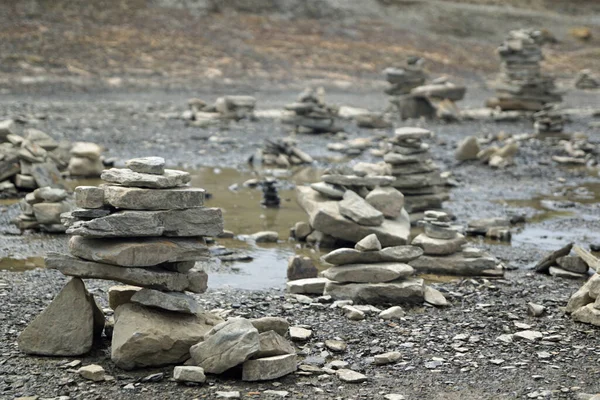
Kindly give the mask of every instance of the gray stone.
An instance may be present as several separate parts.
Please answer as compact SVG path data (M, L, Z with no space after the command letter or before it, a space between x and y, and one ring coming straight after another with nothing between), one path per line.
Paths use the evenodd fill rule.
M35 180L32 176L20 174L15 175L15 186L21 189L33 190L34 189L38 187L38 186Z
M382 249L381 244L375 234L370 234L361 240L355 245L355 249L359 251L378 251Z
M333 185L328 184L324 182L319 182L315 183L311 183L310 187L321 194L329 198L333 199L338 200L342 199L345 191L344 189L339 189Z
M73 156L70 159L68 163L67 170L71 177L99 177L104 169L104 166L101 159L89 159L89 158Z
M386 218L396 218L400 216L404 207L404 195L396 189L392 187L377 187L368 194L365 198L366 202L382 213Z
M138 304L130 303L118 307L115 311L115 325L112 339L111 352L112 361L120 368L128 370L136 368L156 367L171 364L181 363L189 358L190 347L203 339L204 335L216 325L223 321L218 316L208 313L203 313L195 315L186 315L167 312L142 306Z
M312 336L312 331L308 329L303 328L301 327L293 326L289 328L289 331L290 337L292 341L305 341L311 338Z
M571 313L588 304L592 303L596 300L590 296L589 291L588 284L586 283L576 292L570 297L567 305L564 312Z
M193 361L196 365L201 367L208 373L212 373L219 374L244 362L260 351L259 333L257 329L247 320L239 318L233 318L216 326L204 335L204 340L192 346L189 351Z
M68 197L68 193L62 188L43 187L36 189L33 193L36 199L48 202L59 202L66 199Z
M588 274L576 273L565 270L561 268L552 266L553 267L550 267L548 271L550 275L556 277L560 278L573 279L579 279L586 278Z
M277 242L279 238L279 234L275 231L261 231L248 236L257 243L273 243Z
M436 193L435 189L430 187L435 186L443 185L447 182L442 178L441 178L439 173L434 172L428 173L407 175L397 176L391 186L398 189L406 195L411 194L434 194ZM408 199L404 200L408 202Z
M120 209L135 210L169 210L195 208L203 206L205 193L204 189L187 187L170 189L152 189L112 186L104 186L104 202L112 206Z
M459 161L477 160L477 156L480 151L480 148L476 137L472 136L469 136L462 141L459 145L455 153L455 159Z
M579 246L575 245L573 248L573 250L589 267L595 271L600 271L600 259L599 259L593 255L588 251L584 249Z
M363 283L368 283L387 282L405 278L414 275L414 269L407 264L388 262L374 264L351 264L340 266L335 266L323 271L322 276L330 280L342 283L346 282Z
M74 218L76 223L76 220L85 219L93 219L103 217L109 215L112 211L109 209L104 209L100 208L90 209L79 208L71 211L70 213L66 213L69 218ZM68 224L70 226L72 222Z
M239 391L217 391L215 392L216 398L236 399L240 399L241 395Z
M109 306L112 310L116 310L118 306L131 302L131 297L140 290L143 289L137 286L125 285L119 285L110 287L108 293L108 300Z
M64 186L64 181L61 174L56 165L52 162L45 162L43 163L36 163L31 166L31 174L35 180L39 188L49 186L55 187L58 186Z
M297 240L303 240L309 235L312 233L312 228L309 223L303 222L297 222L294 226L294 235Z
M557 264L564 270L575 273L581 274L585 274L588 272L589 268L588 264L578 256L564 256L557 258Z
M496 276L498 272L494 272L498 262L495 258L486 256L474 258L466 257L461 252L447 256L422 256L412 261L408 262L418 273L433 273L446 275L475 276L487 275Z
M425 255L450 255L460 251L462 247L462 245L466 243L466 239L463 235L459 234L453 239L448 240L431 238L424 234L420 234L412 240L412 245L422 247Z
M33 211L36 219L38 223L43 224L60 224L61 220L61 214L70 211L69 203L61 202L59 203L39 203L33 205Z
M433 137L433 133L427 129L416 127L403 127L397 128L394 132L394 140L399 141L397 140L416 139L424 139Z
M424 253L420 247L407 245L409 246L402 246L386 247L379 251L363 252L355 249L345 248L337 249L323 256L323 260L328 263L337 265L373 263L388 262L400 262L405 263L418 258Z
M544 337L542 333L538 331L528 330L523 330L525 331L520 331L514 334L513 335L513 339L524 340L532 342L540 340Z
M424 226L424 233L429 237L434 239L451 240L457 238L458 232L452 228L441 226L431 223L425 223Z
M406 398L404 395L398 394L388 394L384 396L384 399L387 400L406 400Z
M349 320L357 321L364 320L365 318L365 312L362 311L350 305L346 305L341 307L344 314Z
M336 371L336 373L339 379L344 382L351 383L361 383L367 381L367 376L358 372L350 370L351 369L340 369Z
M330 350L334 352L342 352L346 351L347 347L347 343L341 340L331 340L331 339L325 341L325 346Z
M405 313L401 306L393 306L389 308L380 312L378 317L384 320L392 320L399 319L405 316Z
M409 154L403 154L392 152L384 155L384 161L392 165L393 166L392 171L394 171L395 166L410 164L421 163L428 161L431 156L425 153Z
M262 333L270 331L274 331L280 335L284 337L287 333L289 328L289 323L286 319L279 317L263 317L250 320L253 326L257 329L259 333Z
M103 188L99 187L91 186L79 186L75 188L75 202L77 206L82 208L93 209L100 208L104 207L104 192Z
M253 356L253 358L260 358L288 354L295 354L296 352L293 344L271 329L270 331L259 333L260 351Z
M99 338L104 326L104 316L98 307L92 295L88 293L82 280L75 278L69 281L45 310L34 319L21 333L18 338L18 346L21 351L28 354L51 356L76 356L86 354L91 350L95 338Z
M530 302L527 305L527 311L528 315L535 317L539 317L543 315L546 309L544 306Z
M309 278L297 280L286 282L287 291L291 293L300 294L322 294L326 284L329 280L325 278Z
M441 307L448 306L449 304L443 294L439 291L429 286L425 286L424 291L424 301L432 305Z
M204 383L206 379L204 371L201 367L193 366L176 366L173 371L173 379L178 382Z
M2 139L2 141L5 141L8 135L16 135L17 133L15 121L11 119L7 120L0 121L0 139Z
M78 157L87 158L93 160L99 159L103 151L102 147L94 143L88 142L77 142L73 144L71 151L71 155Z
M218 236L223 230L223 220L221 210L217 208L195 208L183 210L141 211L122 211L89 221L79 221L69 227L66 234L100 238L121 237L136 237L159 236L184 237L197 236Z
M311 258L298 255L290 257L288 262L287 273L287 279L292 281L296 280L312 278L317 278L318 270L314 264L313 260Z
M361 225L370 226L380 226L384 220L384 215L368 203L361 197L353 191L348 190L344 194L343 200L338 203L339 211L342 215Z
M140 187L160 189L167 189L182 186L190 182L191 178L190 174L184 171L165 169L163 175L158 175L135 172L129 169L122 169L112 168L102 172L101 179L107 182L130 187Z
M320 178L326 183L343 186L389 186L395 179L391 176L366 176L362 177L354 175L324 175Z
M378 354L374 356L374 363L377 365L384 365L394 363L398 361L402 358L402 354L399 352L394 351L392 352L385 353L381 354Z
M203 271L193 269L186 274L168 271L158 268L153 269L149 268L126 268L84 260L73 257L53 253L49 253L46 259L46 267L52 269L56 269L65 275L77 277L85 279L100 279L116 281L131 285L167 291L182 291L186 290L196 293L203 293L207 287L207 274Z
M596 326L600 326L600 309L595 308L594 302L586 305L579 308L572 313L572 317L575 321L592 324Z
M553 265L555 265L558 258L568 255L573 247L573 243L569 243L563 247L547 255L534 266L534 271L539 272L548 273L549 269Z
M142 157L140 158L131 159L125 162L126 167L135 172L142 173L158 175L163 175L165 168L165 159L161 157Z
M203 238L148 238L126 239L98 239L74 236L69 241L69 250L72 255L88 260L93 261L127 267L148 267L166 263L171 263L185 261L196 261L207 260L210 254Z
M294 372L297 370L297 358L295 354L284 354L286 355L281 355L245 361L243 365L242 376L242 381L260 381L276 379Z
M40 130L32 128L28 128L23 132L27 140L28 140L43 148L45 150L51 150L55 149L60 145L57 141L50 136L44 132Z
M407 280L383 283L358 283L342 284L335 282L329 282L326 284L324 294L331 295L333 299L342 300L346 299L369 304L377 304L394 303L398 304L411 303L418 304L423 302L424 298L424 281L419 278L412 278Z
M85 379L90 380L96 382L100 382L105 380L105 371L103 367L99 365L95 364L91 364L80 368L76 372Z
M130 300L133 303L137 303L149 307L157 308L168 311L176 312L184 314L196 314L199 310L199 306L194 298L184 293L176 292L164 292L156 290L144 288L134 293Z

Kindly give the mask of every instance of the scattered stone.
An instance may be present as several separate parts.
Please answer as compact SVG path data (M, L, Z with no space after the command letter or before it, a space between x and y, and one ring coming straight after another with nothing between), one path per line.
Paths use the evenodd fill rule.
M193 366L176 366L173 371L173 379L178 382L205 383L206 379L204 371L201 367Z
M281 335L276 332L271 330L259 334L260 351L253 356L253 358L261 358L289 354L296 354L294 346Z
M577 279L586 278L587 274L576 273L565 270L564 269L552 266L553 267L550 267L548 271L550 275L556 277L560 278L573 279Z
M529 302L527 306L527 311L528 315L535 317L539 317L543 315L546 309L544 306L530 302Z
M312 336L312 332L311 330L295 326L291 326L289 330L290 337L292 341L305 341L311 338Z
M342 306L342 310L347 318L354 321L359 321L365 319L365 313L362 311L350 305Z
M455 156L456 160L460 161L477 160L480 150L479 144L476 137L472 136L469 136L462 141L459 145L456 151Z
M273 243L278 241L279 237L278 233L274 231L261 231L263 232L258 232L251 235L249 237L257 243Z
M439 291L429 286L425 286L424 291L424 298L425 302L435 306L444 307L449 305L449 304L443 294Z
M387 353L379 354L374 356L374 363L377 365L384 365L394 363L398 361L402 358L402 354L399 352L389 352Z
M344 382L351 383L359 383L364 382L368 379L366 375L360 373L349 369L340 369L336 371L336 373L339 379Z
M217 398L236 399L240 399L241 395L239 391L216 391L215 394Z
M281 355L245 361L243 365L242 376L242 381L256 381L273 380L294 372L297 370L297 358L295 354L284 354L286 355Z
M336 352L342 352L346 351L347 347L347 343L343 341L339 340L331 340L331 339L325 341L325 346L330 350Z
M512 335L513 339L517 339L524 340L532 342L540 340L544 337L542 333L538 331L529 330L525 330L516 333Z
M77 373L86 379L96 382L100 382L105 380L105 371L103 367L95 364L91 364L80 368L77 371Z
M323 294L324 289L326 284L329 280L325 278L308 278L298 280L290 281L286 283L287 291L291 293L298 294Z
M405 313L401 306L393 306L389 308L380 312L378 317L384 320L391 320L400 319L405 316Z

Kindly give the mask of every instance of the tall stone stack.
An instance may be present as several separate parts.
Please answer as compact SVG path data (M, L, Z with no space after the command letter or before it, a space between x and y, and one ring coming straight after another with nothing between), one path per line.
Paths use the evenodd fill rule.
M104 279L136 286L129 293L111 301L111 306L115 308L115 322L112 340L112 360L121 368L128 369L177 363L189 359L189 347L201 341L203 337L220 319L201 312L194 298L184 292L203 293L207 287L207 275L197 262L209 262L210 256L204 237L218 235L224 230L221 209L204 207L204 190L186 186L191 178L188 172L164 169L165 160L156 156L127 161L127 168L106 170L101 174L105 184L98 187L78 187L75 191L75 201L78 208L64 216L68 234L72 236L69 242L70 255L50 253L46 259L46 266L73 278L53 302L19 336L19 346L25 353L47 355L79 355L89 351L105 320L80 279ZM65 304L78 310L64 311ZM76 299L83 299L77 303L69 302Z
M309 88L302 92L299 96L296 102L286 105L284 108L292 114L282 117L282 123L294 126L297 133L319 134L322 133L335 133L343 130L337 122L339 109L338 107L326 104L324 97L324 90L320 88L316 90Z
M389 140L390 150L384 157L385 162L391 165L391 173L395 178L391 186L404 193L405 207L408 213L417 214L425 210L441 208L443 201L447 200L449 196L444 187L445 181L440 175L439 169L431 159L429 152L429 145L423 141L433 137L433 133L425 129L414 127L404 127L396 129L394 136Z
M451 225L449 215L443 212L430 210L425 212L425 218L418 224L423 227L424 232L415 237L411 244L423 249L424 255L408 263L417 271L423 273L432 273L448 275L477 276L503 276L503 270L499 266L498 260L478 249L474 248L464 247L467 242L464 235L460 234L457 228Z
M424 84L427 78L427 74L423 70L423 66L424 60L419 57L410 57L407 61L405 66L398 68L395 67L385 68L384 73L386 80L390 85L385 89L385 93L392 96L404 95L410 93L412 89Z
M501 71L497 80L493 85L498 96L487 101L487 106L493 108L498 107L503 110L539 111L546 103L556 103L562 101L562 96L559 90L555 87L554 78L542 74L540 63L544 59L540 44L542 32L531 29L511 30L506 39L497 51L501 61Z

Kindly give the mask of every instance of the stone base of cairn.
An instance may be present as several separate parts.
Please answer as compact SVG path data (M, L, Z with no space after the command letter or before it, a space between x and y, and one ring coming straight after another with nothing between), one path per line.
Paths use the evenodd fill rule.
M210 105L198 98L193 98L188 100L188 110L181 115L183 119L189 121L190 126L205 127L219 124L223 122L244 120L242 119L255 120L256 97L241 95L228 95L230 96L219 97L214 104Z
M323 233L341 241L355 243L374 232L384 246L392 246L406 244L410 233L410 223L408 214L404 209L404 197L401 192L390 186L394 181L394 177L387 175L388 167L384 164L359 163L351 170L337 171L333 170L325 173L322 177L322 181L297 188L297 202L308 214L310 227L304 231L310 233L306 239Z
M258 149L249 159L249 163L255 165L275 166L283 168L287 168L298 165L313 163L313 158L308 154L300 149L297 145L297 141L291 138L283 138L285 139L270 140L266 140L265 144L262 149Z
M540 64L543 59L540 40L543 35L540 31L528 29L510 31L505 42L496 50L501 60L501 73L493 86L497 94L496 98L488 99L486 106L493 108L497 107L503 110L516 110L539 111L547 103L562 102L562 93L556 89L553 78L542 74Z
M282 118L282 123L294 126L295 132L300 133L316 134L325 133L334 133L343 131L343 128L337 124L339 108L335 106L327 105L324 99L325 93L323 87L316 90L312 89L307 89L299 95L297 102L286 105L285 109L291 113Z
M408 263L418 272L449 275L472 276L503 276L504 272L495 258L478 249L465 247L466 238L450 225L450 218L447 213L436 211L425 211L425 218L418 224L424 227L424 232L415 237L412 242L412 246L417 246L423 249L423 256Z
M440 175L439 169L431 159L429 153L429 145L423 141L434 136L432 132L421 128L410 127L396 129L394 136L389 141L389 152L384 155L384 161L391 166L391 174L396 178L390 185L404 194L405 207L410 214L417 213L425 210L441 208L443 201L447 200L449 196L444 187L446 181Z
M534 122L534 129L539 138L550 138L569 139L572 135L563 132L566 119L560 109L554 104L549 104L544 106L541 110L533 114Z
M579 72L575 78L574 82L574 86L579 89L595 89L600 88L600 78L593 75L592 71L588 69L584 69Z
M572 318L576 321L591 324L596 326L600 326L600 297L600 276L597 272L593 274L581 288L571 296L565 309L565 312L570 313ZM600 260L587 251L575 245L574 250L581 259L576 263L580 264L579 273L585 269L584 277L587 277L587 272L590 267L597 269L600 265ZM570 257L567 251L567 256L563 256L563 265L566 257ZM553 255L548 256L553 258Z
M66 190L59 188L44 187L36 189L32 192L27 194L19 203L21 214L11 222L21 230L39 230L50 233L64 233L67 229L62 223L61 214L71 211L74 205L71 199L69 199Z

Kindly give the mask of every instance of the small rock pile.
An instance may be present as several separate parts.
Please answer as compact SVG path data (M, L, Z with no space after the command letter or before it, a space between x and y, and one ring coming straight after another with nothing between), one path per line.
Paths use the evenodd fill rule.
M285 124L294 126L297 133L319 134L322 133L334 133L343 131L343 128L337 124L339 108L325 103L324 97L325 93L323 87L316 90L308 88L299 95L297 102L286 105L285 109L292 113L283 117L281 121Z
M70 151L71 157L67 168L68 172L71 177L99 177L105 167L102 158L103 148L95 143L85 142L75 142Z
M391 96L395 96L408 94L412 89L425 83L427 76L423 69L424 59L417 57L410 57L407 61L405 66L398 68L391 67L387 68L383 71L386 79L390 86L385 89L385 93Z
M569 140L561 140L557 143L555 155L551 156L553 161L560 164L593 166L598 164L598 150L596 145L588 141L586 137L578 137L575 135Z
M405 206L407 210L411 214L430 209L441 208L443 202L450 197L443 187L445 181L440 175L439 169L431 159L429 152L429 145L424 140L433 137L432 131L415 127L403 127L395 130L395 134L389 141L390 148L388 153L384 155L384 161L391 166L391 173L395 178L391 185L405 195Z
M277 186L277 181L275 178L269 177L260 182L262 188L263 194L263 198L260 205L270 208L275 208L280 206L281 200L278 194Z
M27 194L19 203L21 214L12 221L21 231L33 229L51 233L64 233L66 228L61 221L61 214L69 212L73 207L73 203L65 189L57 188L46 187L36 189L32 192Z
M255 120L256 97L241 95L229 95L227 96L219 97L213 105L209 105L203 100L196 98L189 99L188 104L189 110L183 113L182 118L191 121L189 125L200 127L205 127L218 124L221 122L232 121L238 121L244 119Z
M504 140L504 144L500 145L493 144L483 149L480 147L480 143L490 143L490 140L479 139L474 136L469 136L459 143L455 152L455 159L461 162L473 160L478 160L494 168L505 168L514 164L514 158L518 152L520 146L516 138L510 138Z
M497 107L503 110L519 110L538 111L547 103L556 103L562 101L562 96L555 86L553 78L542 74L540 64L544 57L540 45L540 40L543 35L540 31L530 29L510 30L505 42L496 50L501 60L501 72L497 81L494 86L498 97L487 100L486 106L493 108Z
M503 270L495 258L475 248L463 247L466 243L465 236L459 233L456 228L451 225L449 215L443 212L429 210L425 212L425 218L419 223L425 231L413 239L412 245L422 248L424 255L408 263L419 273L432 273L449 275L472 276L503 276Z
M541 138L568 138L572 135L564 134L563 131L566 120L565 117L556 104L549 104L544 106L541 110L533 114L534 122L534 129L537 135Z
M579 254L584 255L586 264L596 271L580 289L571 296L565 309L565 312L570 313L572 318L576 321L587 323L600 327L600 299L600 276L597 269L600 268L600 260L588 252L581 248L576 246L575 250Z
M592 71L588 69L584 69L579 72L575 78L574 82L574 86L579 89L595 89L600 88L600 78L592 74Z
M297 187L297 202L309 214L310 233L305 239L310 241L311 236L325 236L343 241L355 243L373 232L384 246L392 246L406 244L410 233L410 225L408 213L404 209L404 195L392 186L395 178L389 175L389 167L383 163L376 164L358 163L352 169L328 170L322 177L322 181L306 186ZM322 237L316 242L326 239Z
M267 140L266 141L262 149L258 149L249 159L249 162L254 165L256 164L260 164L268 166L275 166L283 168L288 168L295 165L310 164L314 161L312 157L297 146L297 141L291 138L283 138L285 139Z
M600 266L599 262L593 255L582 248L571 243L549 254L541 260L534 266L534 271L542 273L547 273L553 276L558 277L575 279L587 277L587 274L590 267L595 270ZM570 255L573 250L576 255Z

